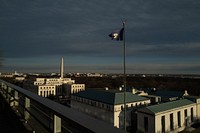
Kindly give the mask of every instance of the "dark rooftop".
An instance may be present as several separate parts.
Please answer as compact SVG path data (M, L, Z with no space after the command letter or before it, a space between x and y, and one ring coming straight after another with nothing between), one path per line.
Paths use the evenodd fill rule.
M168 102L156 105L152 105L152 106L145 107L139 110L139 112L146 112L151 114L155 114L161 112L174 109L182 107L193 104L195 104L195 103L189 100L185 99L180 99L182 100L171 101L173 102Z
M113 105L123 104L124 102L124 92L122 92L114 90L92 89L88 89L72 95L76 96L89 99L96 101ZM127 92L125 93L126 97L126 103L136 102L139 101L147 100L149 99L136 95L135 95L129 92Z

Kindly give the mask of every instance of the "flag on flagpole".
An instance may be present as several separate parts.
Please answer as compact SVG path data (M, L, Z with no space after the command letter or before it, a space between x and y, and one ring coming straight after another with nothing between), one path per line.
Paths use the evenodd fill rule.
M122 29L114 31L108 35L110 36L108 37L111 37L112 40L122 41L123 40L123 36L124 28L120 28Z

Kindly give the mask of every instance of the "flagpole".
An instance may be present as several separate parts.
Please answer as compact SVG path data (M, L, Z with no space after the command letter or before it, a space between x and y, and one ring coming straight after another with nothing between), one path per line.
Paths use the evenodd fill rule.
M123 44L124 48L123 49L123 55L124 53L123 57L124 56L123 62L124 68L124 130L126 133L126 51L125 36L125 21L123 21L123 30L124 28L123 33Z

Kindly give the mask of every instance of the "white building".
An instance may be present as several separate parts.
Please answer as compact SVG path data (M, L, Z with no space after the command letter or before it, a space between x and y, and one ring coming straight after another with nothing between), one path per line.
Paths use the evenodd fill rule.
M37 92L36 93L41 96L43 97L47 97L51 95L61 94L62 93L61 89L58 89L57 87L57 90L55 85L38 85L38 89L36 89Z
M84 89L85 89L85 85L84 84L80 85L81 84L75 84L75 80L73 80L70 78L64 78L64 62L62 57L61 61L60 72L61 77L59 78L37 78L33 81L34 80L24 82L24 83L23 87L39 95L44 97L48 97L50 95L63 95L63 90L65 85L70 86L72 86L73 91L75 91L77 87L77 90ZM70 89L69 93L71 91Z
M87 90L76 93L72 95L71 102L71 107L78 110L90 115L96 118L104 121L111 124L115 127L119 128L123 128L124 112L123 114L124 106L124 94L123 92L109 91L97 89L87 89ZM126 92L126 112L127 126L131 126L131 113L132 107L144 105L150 104L150 100L146 98L140 96L134 95L130 92Z
M80 92L80 91L84 91L85 89L85 84L64 84L63 86L65 95L69 96L69 95Z
M87 77L103 77L103 75L99 73L89 73L88 72Z
M15 77L16 82L17 81L21 81L25 80L25 77L21 76L23 77Z
M138 110L137 115L137 127L138 133L165 133L163 132L175 133L181 131L185 129L185 127L190 126L195 120L196 122L197 112L196 103L191 101L192 100L184 99L180 99L182 100L178 100L164 103L156 105L149 106Z
M6 77L10 78L14 77L14 74L12 73L2 73L1 72L0 77Z
M75 82L75 80L71 80L71 78L36 78L36 81L34 81L34 85L54 85L59 86L63 84L74 84Z
M71 80L71 78L36 78L35 81L28 81L24 82L23 87L24 88L33 92L39 95L44 97L48 97L50 95L55 95L60 96L58 95L63 95L63 90L67 84L68 87L68 85L70 86L74 84L75 82L75 80ZM84 83L83 85L85 86Z

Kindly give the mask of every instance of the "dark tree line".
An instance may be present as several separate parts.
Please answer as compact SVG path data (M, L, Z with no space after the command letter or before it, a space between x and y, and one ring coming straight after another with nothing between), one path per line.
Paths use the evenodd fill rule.
M169 77L127 77L127 87L133 87L138 89L141 88L155 88L158 90L169 90L182 91L187 90L190 95L200 95L200 79L188 78ZM107 87L110 89L117 89L123 85L123 77L112 78L110 77L76 77L75 79L76 83L82 83L86 84L86 88L102 88Z

